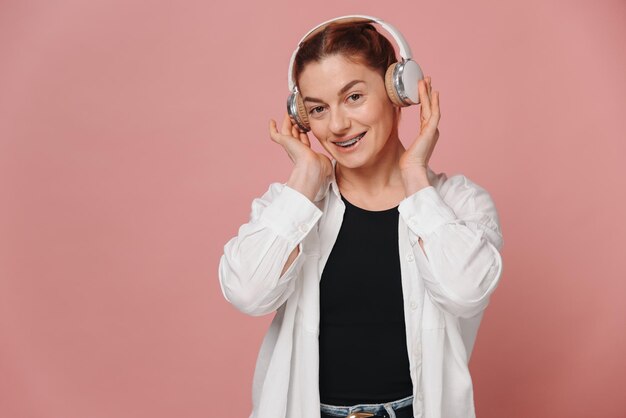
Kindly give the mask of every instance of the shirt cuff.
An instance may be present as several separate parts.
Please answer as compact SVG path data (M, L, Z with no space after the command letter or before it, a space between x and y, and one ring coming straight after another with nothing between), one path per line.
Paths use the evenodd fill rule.
M285 238L293 244L299 243L315 225L323 213L310 199L298 191L284 184L283 189L277 196L265 209L259 219L270 227L279 235Z
M405 222L414 233L420 237L424 238L444 224L457 221L457 217L453 210L448 206L433 185L421 189L402 200L398 209Z

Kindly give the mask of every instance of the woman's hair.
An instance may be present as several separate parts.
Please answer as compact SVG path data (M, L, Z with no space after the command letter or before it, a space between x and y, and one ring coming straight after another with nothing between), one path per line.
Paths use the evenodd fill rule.
M339 22L328 24L324 29L305 41L298 51L294 61L294 79L297 85L300 76L308 63L321 61L325 57L340 54L351 61L365 65L371 69L380 73L384 81L387 68L397 60L393 46L387 38L377 31L371 23L365 22Z

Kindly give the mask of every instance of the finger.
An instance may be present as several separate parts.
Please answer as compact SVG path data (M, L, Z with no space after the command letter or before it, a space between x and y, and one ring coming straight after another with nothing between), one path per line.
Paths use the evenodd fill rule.
M287 153L291 161L295 163L295 158L292 154L293 143L291 142L283 135L278 131L276 123L273 119L270 119L270 136L273 141L277 143L283 147Z
M433 94L433 98L432 96L433 102L431 112L431 114L435 116L438 120L440 117L440 108L439 95L439 91L434 91Z
M279 134L277 130L276 123L273 119L270 119L269 124L269 128L270 138L275 142L280 143L279 140Z
M429 133L433 135L438 131L438 125L440 120L439 99L439 91L433 92L433 97L432 108L430 118L426 122L422 124L422 128L421 132L427 134Z
M295 138L300 140L303 144L309 147L310 147L310 143L306 134L306 132L301 132L298 127L295 123L292 127L291 135Z
M291 132L292 124L290 119L288 113L285 113L285 115L281 129L281 133L284 135L291 135Z
M296 125L292 125L291 131L291 135L295 138L299 138L299 134L300 132L297 126Z
M430 123L432 122L436 127L440 119L439 93L438 91L434 91L432 95L431 115L428 121Z
M302 132L299 130L297 125L294 125L292 129L292 135L293 137L298 139L304 144L310 147L310 144L306 135L306 133Z
M311 147L311 145L308 136L306 132L301 132L300 135L300 139L303 143L309 147Z
M427 89L426 80L420 80L418 87L420 99L421 104L420 109L421 118L424 120L429 120L431 113L431 105L430 100Z
M427 78L428 96L431 103L431 115L432 113L433 100L432 85L431 78L429 75Z
M439 124L439 120L441 117L441 113L439 107L439 94L438 90L433 92L431 107L430 108L430 115L428 119L425 124L425 130L435 130Z

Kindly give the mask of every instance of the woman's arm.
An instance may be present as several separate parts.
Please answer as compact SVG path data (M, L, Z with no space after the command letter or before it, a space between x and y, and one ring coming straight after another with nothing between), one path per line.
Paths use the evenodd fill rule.
M219 265L219 280L224 297L239 310L249 315L258 316L274 311L284 303L294 290L295 282L304 261L302 250L302 241L321 217L322 212L314 203L301 193L284 184L274 182L263 196L254 200L249 222L240 227L237 235L226 243Z
M442 309L458 317L472 317L486 308L491 294L496 288L502 272L502 259L499 251L503 244L503 240L497 212L493 201L487 191L462 175L456 175L444 181L441 187L427 186L410 195L401 202L398 210L411 231L409 235L415 257L424 280L426 289L432 300Z

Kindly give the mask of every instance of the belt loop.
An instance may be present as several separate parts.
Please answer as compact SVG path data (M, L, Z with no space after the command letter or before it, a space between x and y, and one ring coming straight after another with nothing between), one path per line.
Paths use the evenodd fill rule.
M389 416L389 418L396 418L396 415L394 410L391 406L391 403L386 403L383 405Z

